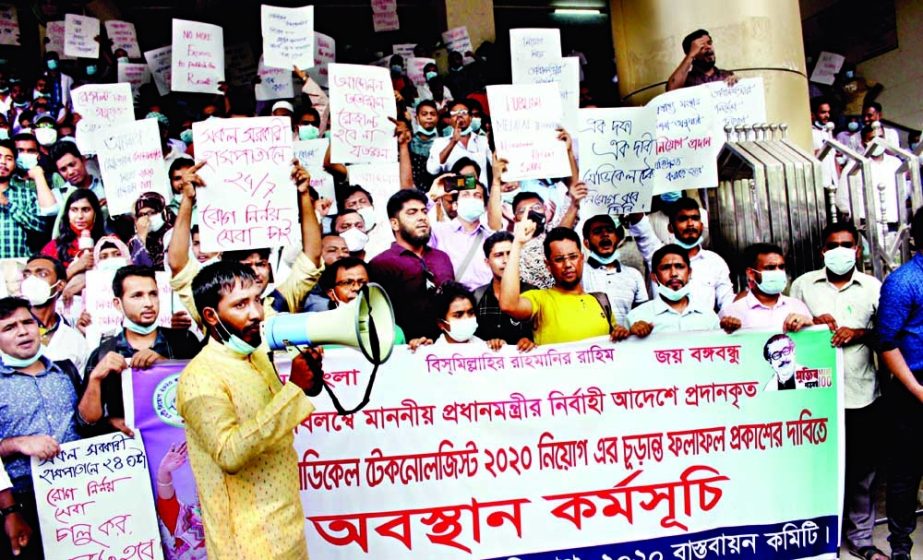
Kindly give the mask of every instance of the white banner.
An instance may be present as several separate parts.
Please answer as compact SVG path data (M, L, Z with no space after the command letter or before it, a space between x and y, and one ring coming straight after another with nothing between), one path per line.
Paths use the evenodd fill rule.
M174 56L172 58L172 90L180 92L218 93L219 82L225 81L223 29L219 26L173 18L172 35L172 44Z
M49 560L66 560L115 557L151 560L163 560L161 541L148 472L147 459L140 433L136 431L134 439L117 433L61 444L59 454L46 462L32 457L32 475L45 558ZM32 538L38 538L35 530Z
M88 84L72 90L71 95L73 110L81 116L76 129L78 147L83 154L96 153L96 141L98 131L120 123L134 121L134 109L131 85L126 82L116 84Z
M198 172L208 186L199 192L197 203L202 250L207 252L283 246L291 244L295 229L299 227L297 194L290 177L293 156L291 122L288 117L258 117L243 119L214 119L193 123L197 159L208 163Z
M410 57L414 56L415 43L402 43L398 44L392 44L392 54L402 56L405 60Z
M128 83L131 85L133 96L137 98L141 86L151 81L151 71L147 64L143 63L132 63L118 62L117 67L117 82L122 83Z
M399 20L397 12L397 0L371 0L371 4L373 15L373 28L375 32L394 31L399 29Z
M705 86L710 92L717 116L715 135L717 139L725 138L724 126L733 126L764 123L768 122L765 97L764 81L762 77L740 79L734 86L730 87L723 81L713 82ZM724 142L718 140L716 156Z
M266 66L261 56L258 66L258 74L260 81L254 85L255 97L257 101L263 101L279 99L292 99L294 96L294 90L292 68L283 68Z
M841 70L846 58L842 55L825 51L821 51L816 64L810 78L811 82L821 83L827 85L831 85L835 82L836 74Z
M292 70L294 65L304 70L314 65L314 7L285 8L261 5L261 18L263 42L263 60L267 66Z
M556 29L526 29L510 29L510 40L512 79L513 84L528 83L539 83L546 81L549 74L555 72L555 68L561 64L561 50L560 31Z
M150 70L159 94L164 97L169 94L171 90L172 72L172 46L167 46L145 52L144 56Z
M17 10L14 4L0 4L0 45L15 46L20 46L20 29Z
M130 58L136 59L141 57L141 53L137 38L135 25L130 22L115 20L107 20L104 25L109 38L113 43L113 52L117 49L121 48L125 50Z
M110 215L114 216L133 212L135 202L140 195L146 192L157 192L169 201L171 197L170 186L164 162L158 120L149 118L110 126L97 133L97 152Z
M65 22L61 20L59 21L49 21L46 26L45 31L45 38L44 53L56 52L61 60L71 60L75 57L65 55L64 48Z
M99 58L99 43L96 38L100 35L100 20L96 18L70 14L66 14L65 19L64 51L66 55L78 58Z
M387 118L396 118L396 106L389 71L383 68L368 66L335 63L330 65L331 152L331 162L336 163L385 163L397 161L397 143L394 136L394 126Z
M458 52L464 56L468 53L474 51L473 46L466 26L459 26L448 30L442 33L442 38L447 50Z

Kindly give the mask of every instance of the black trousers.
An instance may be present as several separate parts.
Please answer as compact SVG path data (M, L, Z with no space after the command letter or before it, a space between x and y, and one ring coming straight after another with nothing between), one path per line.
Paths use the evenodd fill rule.
M887 397L889 412L889 441L887 459L887 487L886 504L890 536L889 537L892 553L909 553L912 546L911 535L916 527L916 514L918 493L923 472L923 454L920 447L923 440L923 404L910 393L899 380L892 380ZM916 377L921 379L920 372L915 372Z

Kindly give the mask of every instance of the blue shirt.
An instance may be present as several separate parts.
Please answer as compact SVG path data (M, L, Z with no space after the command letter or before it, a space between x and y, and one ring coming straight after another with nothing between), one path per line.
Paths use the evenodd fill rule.
M923 372L923 254L918 252L911 260L890 274L885 280L882 287L878 314L879 326L878 333L882 350L899 349L909 368L916 373Z
M78 397L74 383L66 372L43 356L41 362L46 370L36 375L23 374L0 363L0 439L22 436L46 435L54 437L60 444L80 439L77 430L77 412ZM5 458L3 462L17 492L27 491L32 488L31 475L31 461L29 457L18 454Z

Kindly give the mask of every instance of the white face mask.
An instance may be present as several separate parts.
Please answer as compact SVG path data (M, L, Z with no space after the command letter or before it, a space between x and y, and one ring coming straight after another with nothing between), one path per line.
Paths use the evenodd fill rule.
M370 206L368 207L360 208L356 210L360 215L362 217L367 231L371 231L375 226L377 222L374 207Z
M23 280L21 286L21 295L33 306L40 306L48 302L52 295L52 286L43 280L35 276L30 276Z
M461 319L455 319L448 322L449 327L447 334L451 339L462 343L467 342L473 337L478 327L476 316L471 318Z
M58 137L58 133L56 129L52 128L35 128L33 132L39 144L43 146L50 146L56 142Z
M356 227L352 227L340 233L339 236L344 239L349 252L353 253L361 251L364 249L369 240L369 236Z
M150 228L152 232L156 232L160 230L164 225L164 219L161 214L157 214L150 217Z
M459 217L468 222L473 222L479 219L485 212L484 200L475 198L459 198L457 208Z
M856 252L854 248L839 247L823 252L824 263L826 268L836 275L841 276L851 271L855 267L856 257Z
M123 267L128 265L127 259L123 257L111 257L104 260L99 260L97 267L101 270L108 270L112 271L117 270Z

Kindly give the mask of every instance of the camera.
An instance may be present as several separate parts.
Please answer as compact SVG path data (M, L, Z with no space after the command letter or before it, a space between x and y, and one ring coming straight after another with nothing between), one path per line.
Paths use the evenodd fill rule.
M443 179L444 190L448 193L455 191L476 189L477 183L477 178L472 176L466 176L454 175L456 176L447 177Z

